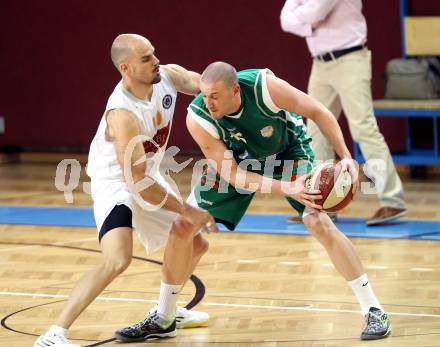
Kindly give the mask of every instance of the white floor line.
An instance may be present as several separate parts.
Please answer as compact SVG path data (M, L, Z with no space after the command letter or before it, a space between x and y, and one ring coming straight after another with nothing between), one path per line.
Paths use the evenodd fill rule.
M387 266L377 265L370 265L366 267L368 268L366 269L370 269L381 270L388 269L388 267Z
M47 244L50 245L54 246L61 245L65 245L75 243L88 241L97 240L97 237L92 237L94 238L88 238L76 240L60 242L53 243ZM15 250L19 250L28 249L32 248L43 247L43 245L29 245L27 246L22 246L10 248L6 248L0 249L0 252L5 252Z
M202 302L199 304L206 306L228 307L235 308L263 309L293 311L301 311L322 312L360 314L362 312L355 310L330 309L307 307L294 307L284 306L262 305L240 304L217 303L213 302ZM22 296L29 297L52 298L67 298L67 295L46 294L32 293L6 292L0 292L0 296ZM132 302L141 302L156 303L158 300L127 298L121 298L105 297L99 296L96 300L107 301ZM399 312L388 312L386 313L392 316L400 316L423 317L440 318L440 314L409 313ZM182 304L187 303L179 301L178 304Z
M330 263L325 263L320 265L324 266L322 267L334 268L334 265Z
M259 262L258 260L250 259L241 259L237 261L238 263L245 264L254 264Z
M296 266L301 264L300 262L286 261L282 261L278 263L281 265L292 266Z
M410 271L421 272L431 272L434 270L431 268L425 268L413 267L415 268L411 268Z

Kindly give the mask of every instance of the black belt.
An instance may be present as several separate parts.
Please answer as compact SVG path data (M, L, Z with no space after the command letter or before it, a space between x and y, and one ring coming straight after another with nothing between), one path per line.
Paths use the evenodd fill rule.
M321 61L326 62L337 59L338 58L349 53L360 50L366 47L365 45L360 45L348 48L339 50L337 50L320 55L316 56L316 60L317 59Z

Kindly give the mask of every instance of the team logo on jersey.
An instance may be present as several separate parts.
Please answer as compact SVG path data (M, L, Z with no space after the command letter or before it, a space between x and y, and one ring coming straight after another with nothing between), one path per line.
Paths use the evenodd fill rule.
M274 131L274 130L273 126L269 125L261 129L260 132L263 137L268 138L272 136Z
M163 97L162 104L165 109L169 109L171 107L173 100L171 95L168 94Z
M245 143L247 143L246 139L244 139L243 134L239 132L229 132L230 137L233 139L237 141L241 141Z

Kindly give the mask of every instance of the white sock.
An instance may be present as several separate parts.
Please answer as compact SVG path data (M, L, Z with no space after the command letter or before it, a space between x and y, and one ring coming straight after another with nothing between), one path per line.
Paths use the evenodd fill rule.
M380 308L383 312L384 310L380 304L374 293L371 285L368 279L367 274L363 274L358 278L354 280L348 282L354 293L357 299L360 304L363 315L366 315L371 307Z
M182 288L182 285L175 285L167 284L161 281L160 294L159 300L157 306L157 312L160 317L166 320L173 320L175 316L177 299L178 299L180 292Z
M66 337L67 331L68 330L60 326L54 325L52 325L49 329L47 333L46 334L50 336L55 335L61 335L65 337Z

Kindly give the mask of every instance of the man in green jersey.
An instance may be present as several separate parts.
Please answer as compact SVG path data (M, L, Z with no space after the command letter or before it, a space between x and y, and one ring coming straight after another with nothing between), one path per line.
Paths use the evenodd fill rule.
M314 121L320 128L342 160L343 168L349 171L356 183L353 189L357 189L357 168L344 141L340 127L330 112L322 104L275 76L268 69L251 69L238 72L229 64L222 62L214 62L207 67L201 77L201 92L188 107L187 127L209 162L191 195L199 207L207 210L220 223L233 230L244 214L256 191L267 192L285 197L303 218L304 223L309 231L325 248L335 267L352 288L360 304L366 323L360 339L377 339L386 337L391 331L389 320L373 291L359 258L350 240L343 235L315 201L321 197L319 191L306 188L305 183L314 164L314 157L301 115Z

